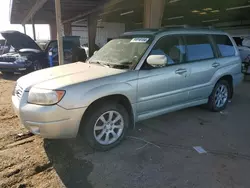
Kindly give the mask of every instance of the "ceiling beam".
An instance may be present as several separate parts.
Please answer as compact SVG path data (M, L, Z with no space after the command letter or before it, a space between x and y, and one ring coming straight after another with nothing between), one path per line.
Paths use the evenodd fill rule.
M22 22L22 25L26 24L30 19L31 21L31 18L35 15L37 11L39 11L48 0L37 0L33 7L32 7L28 13L25 17Z
M91 10L81 14L75 16L69 19L63 21L63 23L73 22L83 18L87 16L92 13L97 12L103 9L104 8L112 7L113 6L124 1L125 0L118 0L110 2L108 0L104 0L104 2L100 5L97 6Z

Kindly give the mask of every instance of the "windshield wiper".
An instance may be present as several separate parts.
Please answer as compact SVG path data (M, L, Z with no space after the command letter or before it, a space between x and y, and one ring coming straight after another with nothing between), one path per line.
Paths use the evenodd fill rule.
M88 63L91 64L97 64L102 66L106 66L104 65L98 61L92 61Z

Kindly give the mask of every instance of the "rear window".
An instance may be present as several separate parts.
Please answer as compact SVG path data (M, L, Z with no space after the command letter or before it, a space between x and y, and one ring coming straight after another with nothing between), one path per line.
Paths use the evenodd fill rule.
M215 38L215 42L219 50L222 57L227 57L236 55L235 54L235 50L233 45L229 37L225 35L215 35L214 38Z
M213 51L212 46L209 39L207 35L193 35L189 36L186 36L187 54L187 60L190 61L194 61L210 59L215 57Z

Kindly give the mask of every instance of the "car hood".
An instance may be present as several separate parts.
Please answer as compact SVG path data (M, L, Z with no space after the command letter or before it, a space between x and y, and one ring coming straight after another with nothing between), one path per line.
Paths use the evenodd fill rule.
M76 62L78 63L75 63L59 66L53 68L49 68L34 72L24 76L18 79L17 84L27 91L29 91L31 87L35 86L35 87L47 89L58 89L63 88L67 86L77 84L86 81L88 81L125 72L128 70L113 69L113 68L104 67L99 65L89 64L80 62Z
M42 51L41 48L37 45L35 41L29 37L29 36L17 31L3 31L2 33L1 31L2 36L9 42L7 43L11 45L17 50L19 50L25 48L34 49Z

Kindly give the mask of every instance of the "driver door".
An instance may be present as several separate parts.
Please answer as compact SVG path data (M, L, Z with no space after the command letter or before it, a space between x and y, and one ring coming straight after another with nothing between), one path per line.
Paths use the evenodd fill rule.
M163 65L159 67L159 65L155 66L146 62L145 61L139 72L138 86L137 105L138 119L140 120L145 119L166 113L168 111L173 107L184 104L188 99L188 92L185 88L187 87L186 79L189 74L189 70L187 64L182 64L184 60L185 52L185 46L183 45L182 38L178 36L167 36L160 39L159 40L151 51L150 55L162 55L164 54L167 58L167 64Z

